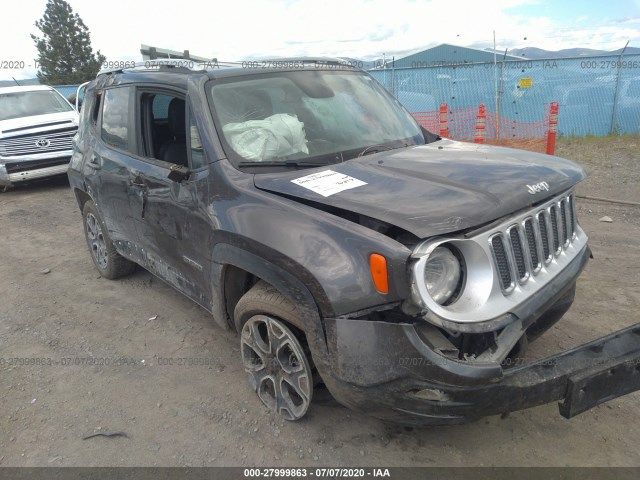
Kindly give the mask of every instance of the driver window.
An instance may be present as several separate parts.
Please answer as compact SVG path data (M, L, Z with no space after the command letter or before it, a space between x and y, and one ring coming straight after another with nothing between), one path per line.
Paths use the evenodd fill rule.
M168 94L144 93L141 97L142 106L141 110L142 128L144 140L144 156L172 164L188 167L188 161L186 135L186 124L185 120L186 112L185 102L183 98Z

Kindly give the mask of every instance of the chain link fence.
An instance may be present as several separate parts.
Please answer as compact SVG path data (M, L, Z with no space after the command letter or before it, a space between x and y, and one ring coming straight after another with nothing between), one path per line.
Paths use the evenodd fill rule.
M523 139L544 136L544 126L551 102L559 103L558 133L565 136L576 136L620 134L640 134L640 54L541 60L508 60L484 63L416 65L412 68L385 68L368 72L385 86L416 118L437 119L440 106L444 102L448 106L451 138L467 139L468 131L480 104L484 104L488 113L488 140L502 141Z
M479 108L482 103L485 113L482 142L538 151L549 151L548 133L550 106L555 101L559 106L557 133L564 136L601 136L613 134L640 134L640 55L617 55L543 60L502 60L498 57L496 62L476 63L440 63L436 65L417 63L411 67L374 69L368 72L387 88L414 116L422 126L435 133L446 132L447 137L468 141L478 141ZM53 86L67 98L78 89L76 85Z

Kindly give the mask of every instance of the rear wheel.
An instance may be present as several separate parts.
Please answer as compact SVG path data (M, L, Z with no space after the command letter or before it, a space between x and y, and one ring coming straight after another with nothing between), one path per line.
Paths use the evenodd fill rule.
M302 333L287 325L283 319L289 318L296 310L295 306L275 289L264 282L260 282L241 298L236 307L234 315L241 334L241 351L243 363L248 376L249 383L265 406L289 420L298 420L305 415L310 405L313 394L313 374L310 362L303 346L304 340Z
M135 270L136 264L121 256L115 249L111 240L108 235L107 230L93 202L87 201L83 208L83 214L85 237L94 263L102 276L109 279L115 279L129 274Z

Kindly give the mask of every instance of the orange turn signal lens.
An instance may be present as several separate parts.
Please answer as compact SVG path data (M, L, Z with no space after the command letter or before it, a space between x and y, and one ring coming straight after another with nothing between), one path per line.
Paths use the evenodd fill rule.
M378 292L383 294L387 294L389 290L388 287L388 275L386 258L379 254L374 253L370 255L370 269L372 278Z

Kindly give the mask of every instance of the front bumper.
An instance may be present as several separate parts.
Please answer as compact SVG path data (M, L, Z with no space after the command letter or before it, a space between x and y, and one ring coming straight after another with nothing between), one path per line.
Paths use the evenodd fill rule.
M559 411L567 419L609 400L640 389L640 323L630 327L563 353L536 361L530 364L504 370L498 365L476 366L478 375L464 378L465 372L455 361L442 360L437 364L430 364L428 360L420 357L399 357L397 364L413 372L405 377L375 385L363 386L332 379L328 386L339 402L382 419L408 424L431 425L465 423L485 416L520 410L560 400ZM374 358L377 368L384 368L386 361ZM427 370L435 373L434 377L428 378ZM469 381L465 385L461 380Z
M443 355L426 340L423 324L397 323L359 319L338 318L325 320L327 332L330 367L323 377L329 389L337 400L351 408L389 421L418 425L430 425L464 423L486 416L524 409L560 400L560 414L569 418L611 399L640 389L640 323L568 351L536 361L507 368L508 363L470 361L460 360ZM528 318L520 318L524 324L536 327L536 320L546 321L547 317L558 319L571 302L575 278L584 265L589 252L587 248L581 257L576 259L574 276L563 286L551 283L543 294L547 301L527 307Z
M15 183L44 178L67 173L69 162L71 157L70 152L60 152L55 156L50 155L46 158L33 158L10 161L0 158L0 186L9 186Z

